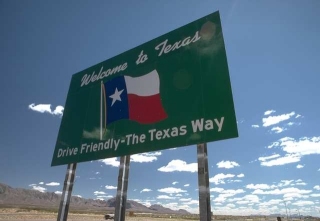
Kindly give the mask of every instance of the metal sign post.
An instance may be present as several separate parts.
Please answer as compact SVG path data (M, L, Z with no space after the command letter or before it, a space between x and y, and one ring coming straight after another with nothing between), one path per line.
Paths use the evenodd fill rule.
M210 199L209 178L208 164L207 153L207 145L208 144L204 143L202 144L198 144L197 147L198 170L198 177L199 199L199 209L200 221L211 221L211 210Z
M72 164L68 164L67 170L64 183L63 192L61 198L58 214L57 221L67 221L68 212L69 208L70 200L72 192L74 181L77 163L70 163Z
M122 156L120 159L120 166L119 170L118 183L116 201L116 206L115 210L114 221L124 221L125 219L126 204L127 196L128 178L129 174L130 160L130 155L126 156Z

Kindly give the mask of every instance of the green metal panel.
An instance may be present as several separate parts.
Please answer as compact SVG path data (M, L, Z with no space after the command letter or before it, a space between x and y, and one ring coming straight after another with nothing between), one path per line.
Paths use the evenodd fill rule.
M63 116L52 160L52 166L114 157L158 150L226 139L237 137L238 133L225 49L219 12L211 14L121 54L73 75L71 81ZM125 119L119 120L105 126L105 104L101 105L101 84L120 76L126 76L137 77L146 75L154 70L158 72L160 85L159 89L161 104L167 116L166 118L152 124L142 124L136 121ZM103 137L100 136L101 127L100 122L102 116L103 126ZM144 89L152 87L151 82L144 85Z

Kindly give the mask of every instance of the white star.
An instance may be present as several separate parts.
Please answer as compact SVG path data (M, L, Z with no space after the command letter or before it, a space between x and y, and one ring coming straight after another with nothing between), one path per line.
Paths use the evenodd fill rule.
M111 99L112 97L112 102L111 106L113 106L113 105L117 100L120 101L121 101L121 97L120 96L124 90L124 89L120 91L119 92L117 88L116 87L114 94L109 96Z

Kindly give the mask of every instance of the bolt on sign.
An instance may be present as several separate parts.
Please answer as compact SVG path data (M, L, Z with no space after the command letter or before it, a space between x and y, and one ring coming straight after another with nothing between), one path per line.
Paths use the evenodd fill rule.
M52 166L74 163L134 154L238 137L238 133L226 55L219 12L215 12L112 58L97 64L73 75L71 81L64 112L52 160Z

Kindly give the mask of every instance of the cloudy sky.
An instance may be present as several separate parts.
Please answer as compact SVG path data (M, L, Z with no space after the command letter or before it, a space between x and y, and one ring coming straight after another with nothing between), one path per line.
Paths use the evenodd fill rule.
M259 214L286 213L285 203L291 214L298 214L320 216L320 165L319 96L320 20L319 15L320 1L248 1L244 0L192 1L97 1L93 3L88 1L12 1L0 1L0 22L1 26L0 45L1 88L0 99L2 105L0 109L1 127L0 181L14 187L33 189L43 192L61 193L67 165L50 167L52 157L71 77L75 73L121 53L215 11L220 10L239 132L239 138L210 143L208 145L211 206L214 214ZM128 192L128 199L133 199L146 205L161 204L174 209L180 208L198 213L198 195L196 145L179 148L131 156ZM78 163L73 194L83 198L104 199L114 197L117 182L119 159L113 158L99 161Z

